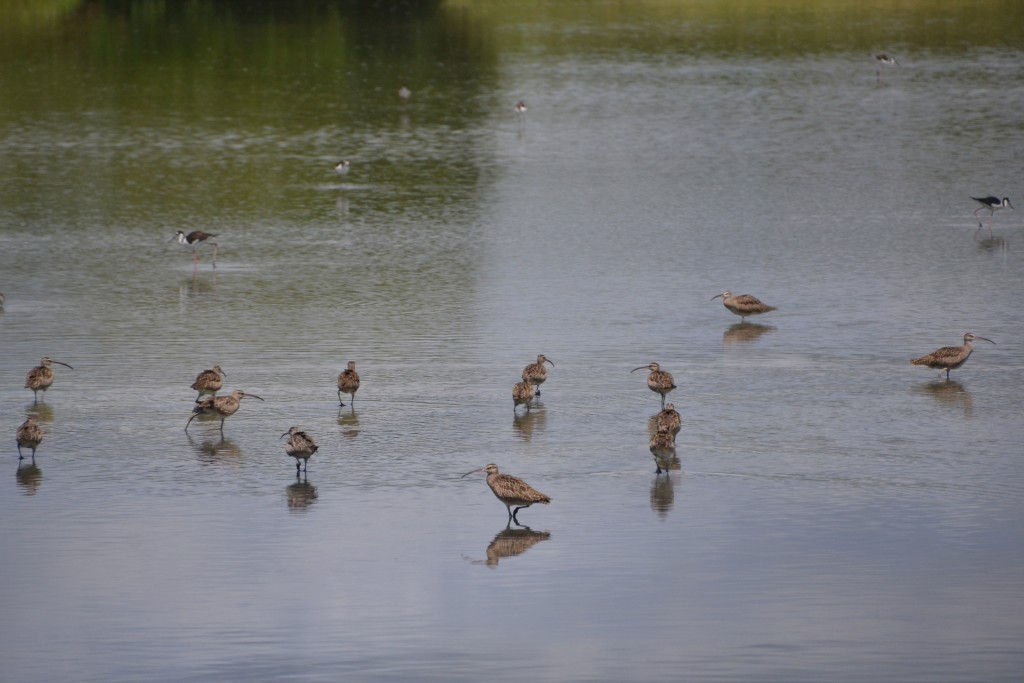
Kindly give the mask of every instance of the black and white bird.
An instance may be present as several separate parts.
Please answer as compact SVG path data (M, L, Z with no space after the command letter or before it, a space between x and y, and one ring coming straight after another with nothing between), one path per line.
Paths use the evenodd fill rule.
M979 211L985 210L989 210L989 228L991 231L991 222L995 211L1004 208L1014 208L1011 203L1008 197L999 198L995 196L988 196L984 197L970 197L981 205L974 210L973 214L977 219ZM983 222L979 219L979 228L983 227Z

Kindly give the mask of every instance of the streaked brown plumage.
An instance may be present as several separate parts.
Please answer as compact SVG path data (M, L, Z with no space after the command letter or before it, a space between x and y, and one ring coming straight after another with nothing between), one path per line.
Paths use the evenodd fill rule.
M535 396L541 396L540 385L547 380L547 371L544 363L550 363L554 368L554 363L542 354L537 356L536 363L529 364L524 369L521 376L523 381L527 381L536 387Z
M297 426L293 426L288 431L281 435L281 438L287 436L291 437L285 445L286 454L296 459L296 475L304 469L308 472L308 460L318 450L318 446L310 435L300 430ZM302 467L300 461L304 461L304 467Z
M740 316L742 320L747 316L760 314L776 310L776 307L765 304L752 295L748 294L736 295L732 295L730 291L726 290L721 294L714 296L711 300L722 297L724 306L733 313Z
M207 241L218 235L198 230L186 234L179 229L171 241L176 241L181 245L192 250L195 266L198 262L197 249L204 244L209 243L213 248L212 263L215 268L218 249L217 242Z
M496 535L486 549L486 558L485 565L490 566L497 566L501 559L518 556L525 552L538 542L549 539L551 534L546 531L534 531L528 528L513 528L507 527Z
M980 339L995 344L992 340L968 332L964 334L964 343L960 346L954 346L942 347L931 353L911 361L915 365L924 365L930 368L944 370L948 381L950 370L958 368L964 364L973 352L972 340Z
M656 463L656 473L660 474L664 470L668 470L668 464L674 457L676 453L675 448L675 435L669 427L661 427L651 439L649 443L649 448Z
M656 426L659 431L664 428L670 430L674 437L681 430L681 416L674 408L674 404L670 402L666 404L664 408L656 415Z
M647 365L640 366L631 370L631 373L641 369L648 369L650 372L647 378L647 384L650 390L660 394L663 409L665 405L665 395L676 388L673 377L669 372L661 370L658 363L653 362Z
M30 416L17 428L16 437L20 461L24 458L21 452L21 447L30 448L32 452L32 463L36 462L34 458L36 449L43 439L44 433L42 429L36 422L34 418Z
M349 394L351 397L350 403L354 406L354 397L360 385L360 378L355 369L355 362L350 360L347 364L347 368L340 373L337 379L339 405L344 406L342 394Z
M185 428L186 432L192 420L200 414L217 414L220 418L220 430L223 434L224 420L238 411L242 398L254 398L263 401L261 397L239 390L235 390L230 395L215 397L206 397L200 400L194 408Z
M198 374L195 381L190 387L198 392L196 403L206 394L214 395L223 387L223 378L227 375L222 370L219 365L215 365L212 369L205 370Z
M514 413L518 405L525 404L528 413L530 409L530 404L534 397L535 393L535 389L534 385L527 381L522 381L515 384L513 387L512 395L514 403Z
M55 375L51 367L51 363L56 363L72 369L72 366L62 362L54 360L48 357L43 357L40 362L39 366L35 367L28 372L26 377L25 388L33 389L34 395L34 401L38 402L38 392L42 390L44 401L46 390L54 383Z
M517 514L519 510L530 506L535 503L548 504L552 501L550 497L534 489L521 479L510 475L500 473L496 464L489 464L485 466L462 475L464 477L477 472L483 471L487 473L487 483L494 494L507 508L509 515L509 520L518 523Z

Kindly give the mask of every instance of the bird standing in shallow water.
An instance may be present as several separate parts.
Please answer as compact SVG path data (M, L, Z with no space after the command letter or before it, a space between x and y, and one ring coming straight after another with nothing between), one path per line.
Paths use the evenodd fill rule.
M548 359L542 354L537 356L536 363L529 364L524 369L521 376L523 381L525 381L536 387L535 396L541 396L540 385L546 381L547 377L547 371L544 363L550 363L554 368L554 363Z
M36 449L43 439L44 433L42 429L36 422L34 418L30 416L21 424L17 430L16 435L19 457L19 461L23 459L21 451L21 447L30 448L32 452L32 463L36 463L34 458Z
M342 176L347 175L350 169L350 162L347 160L341 160L335 164L334 169L337 174Z
M25 388L33 389L34 395L34 402L38 402L38 396L37 392L42 391L44 400L46 391L53 383L55 378L55 374L51 368L51 363L56 363L72 369L73 367L65 363L54 360L48 357L43 357L40 362L40 365L29 371L26 377Z
M285 447L286 453L290 456L296 459L296 474L299 475L300 471L308 471L308 460L319 448L311 436L300 430L297 426L293 426L288 431L281 435L281 439L285 436L291 436ZM304 468L302 465L300 461L304 461Z
M534 489L521 479L510 475L500 473L496 464L489 464L484 467L465 473L462 477L478 472L483 471L487 473L487 483L494 494L507 508L510 522L514 521L518 524L517 514L519 510L530 506L535 503L548 504L552 501L550 497Z
M239 390L235 390L230 395L217 397L207 397L198 402L194 408L185 428L186 433L192 419L201 414L217 414L220 418L220 430L223 435L224 420L239 410L241 398L254 398L263 401L261 397Z
M526 380L514 384L512 393L514 404L514 414L517 407L522 404L526 404L526 411L529 412L530 408L530 404L535 395L535 386Z
M339 404L342 408L345 405L342 399L342 393L349 394L351 397L350 402L354 410L354 397L360 385L360 378L356 370L354 361L348 361L346 369L339 374L337 381Z
M972 341L979 339L995 344L992 340L967 332L964 336L964 345L942 347L931 353L911 361L915 365L924 365L930 368L944 370L948 381L950 370L958 368L964 364L973 352Z
M743 321L747 316L760 314L776 310L776 307L765 304L751 294L733 295L728 289L722 293L711 298L711 300L721 297L726 308L733 313L740 316Z
M892 66L898 66L898 62L896 58L883 53L875 55L876 62L876 81L880 83L881 77L881 70L883 66L891 67Z
M203 232L198 230L190 232L186 235L183 231L179 230L171 241L176 241L181 245L192 250L195 267L198 263L197 249L204 244L208 243L213 247L212 264L216 268L216 258L218 250L217 242L207 241L218 235Z
M659 363L653 362L647 365L640 366L631 370L631 373L641 369L649 369L650 372L647 378L647 384L650 390L660 394L661 398L661 407L665 408L665 396L670 392L676 388L673 377L669 372L661 370Z
M674 409L674 404L670 402L666 404L664 408L657 414L656 419L657 430L668 429L675 436L681 430L681 415Z
M198 374L195 381L191 386L192 389L197 391L198 395L196 400L197 404L205 394L215 395L223 387L223 378L227 375L222 370L219 365L215 365L212 369L205 370Z
M1000 200L997 196L988 196L984 197L970 197L981 205L973 211L973 215L977 218L978 211L988 210L990 214L989 219L989 229L991 234L992 219L995 211L1004 208L1009 208L1014 209L1008 197L1004 197ZM979 218L979 229L984 226L982 222Z
M659 426L658 430L651 439L649 443L649 448L656 463L656 474L660 474L663 471L667 471L676 454L675 445L675 435L670 427L666 426Z

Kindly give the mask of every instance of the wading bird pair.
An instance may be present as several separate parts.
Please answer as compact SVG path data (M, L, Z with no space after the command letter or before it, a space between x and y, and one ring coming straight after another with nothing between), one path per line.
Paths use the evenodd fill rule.
M220 431L223 436L224 420L237 412L243 398L255 398L264 401L261 397L241 390L235 390L230 395L222 396L208 396L198 400L185 427L186 433L193 419L202 414L216 415L220 417Z
M514 412L519 405L525 405L528 413L533 399L541 395L540 386L546 381L548 374L544 363L549 363L554 367L554 363L542 354L538 354L536 362L526 366L521 374L522 381L515 384L512 392L514 407Z

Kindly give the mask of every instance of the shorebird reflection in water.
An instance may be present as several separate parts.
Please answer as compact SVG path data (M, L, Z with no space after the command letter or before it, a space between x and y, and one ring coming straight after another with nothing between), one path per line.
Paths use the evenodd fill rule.
M308 461L311 456L318 451L318 447L312 437L305 432L301 431L297 426L293 426L279 438L290 437L285 446L286 453L296 459L296 475L298 476L301 471L308 471Z
M972 354L973 349L972 342L979 339L995 344L992 340L982 337L971 332L964 333L964 345L942 347L926 355L911 361L913 365L924 365L930 368L944 370L947 381L949 378L949 372L962 366Z
M650 372L647 378L647 384L650 390L660 394L662 409L665 405L665 396L670 392L676 388L673 377L669 372L661 370L659 363L653 362L646 365L640 366L631 370L631 373L641 369L648 369Z
M16 433L16 439L20 461L24 459L21 450L23 447L31 449L32 464L35 464L35 453L37 448L43 439L44 433L41 427L36 423L35 418L29 416L24 423L19 426Z
M554 363L542 354L537 356L537 361L526 366L522 372L522 380L527 382L536 387L535 395L539 397L541 395L540 386L547 380L547 371L544 363L550 363L554 368Z
M197 391L198 395L196 400L197 404L205 394L215 395L223 387L223 378L227 375L222 370L219 365L215 365L212 369L205 370L198 374L195 381L191 386L192 389Z
M197 230L186 234L179 229L171 241L176 241L185 248L191 249L195 267L198 263L197 249L201 246L208 243L213 247L212 264L216 268L216 258L218 251L218 244L209 240L217 235Z
M486 482L494 494L507 508L509 516L509 521L519 523L517 516L518 511L535 503L548 504L552 501L550 497L534 489L520 478L500 473L496 464L489 464L485 466L466 473L461 477L465 477L471 474L483 471L487 473Z
M723 305L731 312L740 316L744 321L746 316L756 315L776 310L776 307L765 304L751 294L734 295L727 290L722 293L714 296L711 300L721 297L723 300Z
M230 395L217 397L206 397L197 403L185 427L186 433L192 420L197 416L203 414L217 414L220 418L220 430L223 435L224 420L237 412L242 398L255 398L263 402L261 397L239 390L235 390Z
M24 387L33 390L34 394L34 402L38 402L38 392L42 390L45 401L45 393L53 383L55 378L55 374L51 367L53 362L73 370L74 368L68 364L44 356L40 361L40 365L30 370L27 375Z

